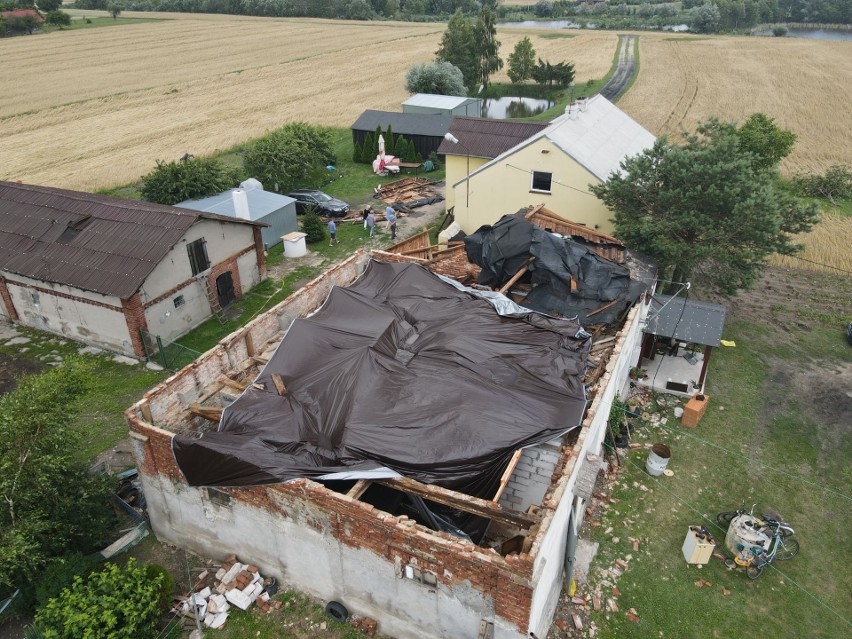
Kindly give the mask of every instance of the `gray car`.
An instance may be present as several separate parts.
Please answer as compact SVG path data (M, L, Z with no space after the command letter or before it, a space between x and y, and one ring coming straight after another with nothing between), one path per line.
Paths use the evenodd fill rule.
M296 204L297 214L302 215L314 207L319 215L327 217L344 217L349 213L350 209L349 205L341 200L334 198L323 192L318 190L301 189L287 193L286 196L296 199Z

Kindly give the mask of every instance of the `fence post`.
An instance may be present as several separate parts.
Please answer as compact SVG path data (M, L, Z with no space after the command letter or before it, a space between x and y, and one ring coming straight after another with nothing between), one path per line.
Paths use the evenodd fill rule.
M167 370L170 370L168 363L166 354L160 336L156 336L157 343L163 368Z

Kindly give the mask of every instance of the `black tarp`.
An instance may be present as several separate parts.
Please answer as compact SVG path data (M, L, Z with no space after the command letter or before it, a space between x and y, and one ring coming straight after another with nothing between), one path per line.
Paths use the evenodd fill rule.
M538 227L525 219L526 208L516 214L505 216L493 226L486 225L464 238L468 260L482 267L478 283L499 289L516 274L531 256L536 258L529 266L529 275L525 278L533 287L523 301L524 306L545 313L577 318L581 324L608 324L613 322L636 300L647 286L641 282L632 280L628 268L600 256L579 242L557 236ZM613 301L617 303L589 317L591 313ZM571 289L572 276L575 283L575 291Z
M295 321L257 380L266 390L250 387L224 411L218 430L199 437L175 436L173 448L178 464L191 485L237 486L276 483L301 477L326 478L335 473L352 473L348 478L384 468L414 479L490 499L514 450L551 439L580 425L585 407L583 377L590 340L575 321L547 317L516 307L514 316L499 315L490 302L435 275L419 265L371 262L362 277L348 288L335 287L322 307L313 316ZM280 374L288 390L284 396L277 395L271 374Z

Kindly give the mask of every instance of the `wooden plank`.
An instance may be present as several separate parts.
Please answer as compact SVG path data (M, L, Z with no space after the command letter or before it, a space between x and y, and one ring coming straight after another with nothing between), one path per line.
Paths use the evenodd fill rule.
M272 373L271 378L273 383L279 396L282 396L286 394L287 390L281 375L277 373Z
M619 300L616 299L600 307L589 313L588 313L586 317L590 317L599 313L615 305Z
M216 380L224 386L232 389L241 393L250 384L246 382L240 382L230 378L224 375L222 375Z
M523 449L517 449L514 453L501 478L499 487L495 495L492 499L493 502L497 503L506 487L521 457Z
M347 496L356 499L360 499L364 492L368 489L372 482L373 481L367 480L358 480L353 486L347 493Z
M144 419L149 423L153 425L153 418L148 399L143 399L139 404L140 410Z
M388 479L376 480L379 484L410 494L418 496L424 499L505 524L522 528L529 528L537 522L537 518L531 515L509 509L505 509L490 501L465 495L437 486L427 485L409 478Z
M244 335L244 339L248 356L251 357L255 355L255 350L254 345L253 338L250 331L246 331Z
M248 359L250 359L257 364L264 366L268 363L268 358L261 357L257 356L253 356Z
M219 422L223 411L223 407L203 406L199 404L192 404L189 409L192 414L213 422Z
M529 266L536 258L531 256L524 262L522 266L518 271L504 286L500 288L498 292L502 294L506 294L515 283L526 273L529 268Z

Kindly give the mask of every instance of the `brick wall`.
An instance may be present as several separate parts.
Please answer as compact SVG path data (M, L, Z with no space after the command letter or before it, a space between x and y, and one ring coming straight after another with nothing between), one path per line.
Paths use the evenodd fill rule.
M17 321L19 318L17 311L15 307L8 289L6 278L0 277L0 297L2 297L2 301L5 306L9 318L13 321Z
M540 504L553 481L553 475L560 462L561 454L560 448L546 443L524 449L517 465L508 482L499 502L502 506L524 512L532 504Z
M405 565L433 573L436 587L473 589L493 603L494 613L515 628L520 636L526 636L532 593L532 560L527 554L504 557L448 534L427 529L405 516L391 516L368 504L333 491L314 481L303 479L285 484L238 488L219 488L230 496L232 506L244 506L248 509L239 511L242 525L256 521L258 531L269 525L270 514L284 522L306 526L350 548L369 551L396 568L397 578L403 579ZM171 482L174 494L186 495L198 489L187 486L175 462L171 444L173 434L146 423L136 415L128 416L134 450L146 493L163 481ZM267 557L240 557L245 560L267 565L277 559L273 548ZM289 579L297 588L312 576L289 573ZM152 518L156 530L162 521L154 512ZM316 552L332 552L326 544Z
M264 249L264 244L262 238L262 232L260 227L255 226L253 229L254 247L257 257L259 280L262 281L266 278L266 253Z
M145 349L143 345L140 330L148 331L147 321L145 315L145 308L141 300L139 293L136 293L128 299L122 301L122 309L128 328L134 352L138 357L145 357Z

